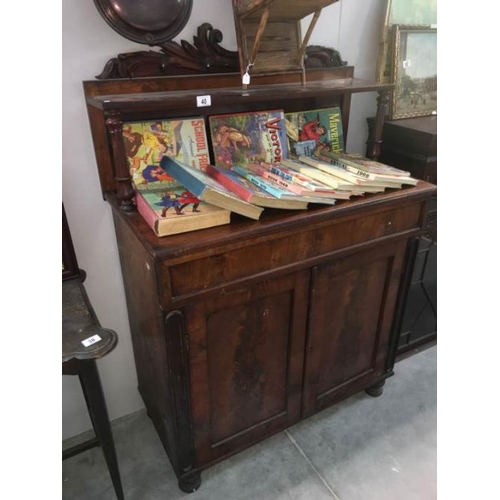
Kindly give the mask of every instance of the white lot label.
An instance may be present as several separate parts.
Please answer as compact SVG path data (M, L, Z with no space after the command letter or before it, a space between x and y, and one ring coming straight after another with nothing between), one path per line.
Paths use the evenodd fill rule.
M211 97L210 95L206 95L204 96L197 96L197 107L202 107L211 106Z
M82 344L86 347L87 347L100 341L101 341L101 339L98 335L94 335L94 336L88 338L82 341Z

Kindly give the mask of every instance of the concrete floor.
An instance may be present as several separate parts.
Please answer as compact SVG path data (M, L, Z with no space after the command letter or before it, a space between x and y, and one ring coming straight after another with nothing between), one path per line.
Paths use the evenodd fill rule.
M126 500L173 500L182 498L198 500L429 500L437 498L436 460L437 436L437 347L434 346L396 363L395 376L387 380L383 396L374 399L362 392L203 472L201 489L189 495L179 491L174 472L152 424L144 410L113 421L114 437ZM62 500L112 500L116 498L100 448L95 448L63 461ZM63 445L75 444L73 439Z

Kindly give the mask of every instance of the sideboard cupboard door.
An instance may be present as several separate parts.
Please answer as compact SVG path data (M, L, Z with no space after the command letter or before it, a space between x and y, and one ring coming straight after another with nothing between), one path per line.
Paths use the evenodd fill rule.
M189 337L191 404L194 443L198 466L249 446L259 440L297 422L300 418L309 278L308 270L237 289L224 289L215 296L195 301L186 307L186 327Z
M384 376L389 348L390 330L406 246L404 242L383 246L369 252L363 252L329 262L313 268L311 282L311 306L308 332L303 404L304 416L312 414L334 402L364 388Z

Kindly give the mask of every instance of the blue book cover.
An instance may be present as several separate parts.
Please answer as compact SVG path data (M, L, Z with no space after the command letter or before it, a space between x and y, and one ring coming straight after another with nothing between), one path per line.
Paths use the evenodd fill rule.
M240 199L205 172L170 157L164 156L161 161L160 166L178 182L198 198L209 203L257 220L260 216L263 209L255 205L246 202Z

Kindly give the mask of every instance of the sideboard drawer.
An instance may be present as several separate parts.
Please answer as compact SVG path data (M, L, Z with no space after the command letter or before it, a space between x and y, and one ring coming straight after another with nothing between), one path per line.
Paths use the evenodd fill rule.
M173 265L164 262L161 267L161 292L163 305L167 305L170 300L195 293L202 292L248 277L276 270L282 267L336 251L409 230L420 228L422 204L416 203L410 205L361 217L338 219L307 230L294 232L268 242L264 245L252 244L228 251L222 248L213 255Z

